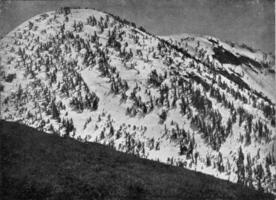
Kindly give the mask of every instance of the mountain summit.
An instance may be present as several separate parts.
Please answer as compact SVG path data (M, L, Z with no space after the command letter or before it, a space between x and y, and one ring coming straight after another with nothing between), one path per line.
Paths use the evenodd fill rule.
M0 41L1 72L1 118L10 121L17 121L51 134L67 135L81 141L96 142L110 146L120 151L209 174L234 182L238 182L253 188L270 192L276 192L275 141L275 96L271 91L275 91L275 75L274 58L263 53L250 51L246 48L224 43L212 37L175 39L161 38L149 33L145 29L114 15L90 9L81 9L61 8L56 11L48 12L34 17L17 27Z

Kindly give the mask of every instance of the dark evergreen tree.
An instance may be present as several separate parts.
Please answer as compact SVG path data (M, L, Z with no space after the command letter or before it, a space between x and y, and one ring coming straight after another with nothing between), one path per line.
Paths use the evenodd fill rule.
M60 114L58 109L57 108L57 107L54 101L52 101L51 106L51 112L52 116L54 119L58 119L59 118L59 114Z
M238 153L238 157L236 163L237 161L237 167L238 183L242 183L243 184L245 180L245 176L244 161L244 155L242 151L242 149L240 146Z

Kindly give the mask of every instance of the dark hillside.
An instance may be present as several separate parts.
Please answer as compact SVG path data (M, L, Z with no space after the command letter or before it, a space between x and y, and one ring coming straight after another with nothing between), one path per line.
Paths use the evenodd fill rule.
M3 200L21 199L64 199L68 200L73 199L178 199L255 199L272 199L272 196L258 192L209 176L184 169L170 166L156 162L138 158L136 156L124 154L102 145L94 143L82 143L70 138L62 138L56 135L51 135L40 132L32 128L16 123L0 121L1 139L1 163L2 183L1 188Z

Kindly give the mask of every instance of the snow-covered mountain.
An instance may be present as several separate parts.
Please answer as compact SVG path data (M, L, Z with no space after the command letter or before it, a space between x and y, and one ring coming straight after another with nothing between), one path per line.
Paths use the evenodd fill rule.
M1 75L1 118L10 121L18 121L53 134L68 135L82 141L94 141L111 146L121 151L213 175L217 177L272 192L276 192L275 142L276 138L275 117L275 71L274 58L259 51L254 52L247 48L225 43L211 37L200 37L160 38L131 23L116 16L90 9L79 9L61 8L56 11L44 13L34 17L19 26L0 41Z

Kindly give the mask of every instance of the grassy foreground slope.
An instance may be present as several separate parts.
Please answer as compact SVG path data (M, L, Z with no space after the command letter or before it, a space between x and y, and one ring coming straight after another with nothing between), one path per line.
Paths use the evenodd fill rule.
M1 199L64 199L68 200L73 199L179 199L251 199L274 199L269 194L265 194L225 181L206 175L181 168L169 166L167 165L118 152L108 147L94 143L82 143L70 138L62 138L56 135L45 134L27 126L16 123L0 121L1 143Z

